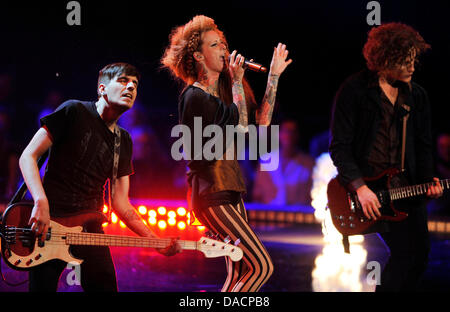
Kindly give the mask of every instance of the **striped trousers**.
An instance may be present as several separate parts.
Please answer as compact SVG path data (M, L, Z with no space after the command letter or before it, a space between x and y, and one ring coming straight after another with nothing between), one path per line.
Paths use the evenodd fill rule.
M274 269L272 261L266 249L249 225L247 214L242 198L239 203L235 205L228 204L197 209L194 212L199 221L211 231L217 233L222 241L225 237L229 236L234 243L238 238L240 242L239 246L243 251L243 257L240 261L234 262L228 257L226 257L227 277L221 291L224 292L256 292L264 285L272 274Z

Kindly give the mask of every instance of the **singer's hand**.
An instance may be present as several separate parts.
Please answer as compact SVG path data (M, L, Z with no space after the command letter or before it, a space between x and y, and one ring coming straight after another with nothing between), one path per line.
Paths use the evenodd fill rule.
M284 44L279 43L277 47L274 48L273 57L270 66L270 74L280 76L284 71L289 64L292 63L292 58L287 61L286 61L288 54L288 50L286 49L286 45Z
M235 50L231 53L230 58L229 69L230 75L233 81L241 82L243 78L245 70L243 66L244 64L245 59L241 54L237 54L237 50Z

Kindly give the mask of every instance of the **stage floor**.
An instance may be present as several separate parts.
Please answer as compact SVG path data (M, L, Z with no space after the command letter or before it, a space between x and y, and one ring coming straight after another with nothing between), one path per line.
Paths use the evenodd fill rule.
M165 257L150 249L122 247L111 247L112 253L116 268L119 290L123 292L216 292L220 290L225 278L225 262L223 258L206 259L201 252L193 251L185 251L173 257ZM275 270L273 275L261 291L266 292L301 292L324 291L355 291L345 284L345 277L337 278L330 268L334 268L336 263L328 265L322 256L322 261L316 260L324 251L324 245L320 226L316 224L288 226L280 226L255 224L254 227L273 259ZM423 284L423 291L450 291L450 234L432 234L432 248L430 256L430 263ZM373 291L374 286L369 284L366 277L369 272L366 268L366 262L377 261L383 266L389 253L377 235L367 235L361 246L366 250L365 262L362 264L358 279L360 284L356 290L361 291ZM5 277L12 282L19 282L27 279L27 273L11 270L2 260L2 270ZM68 292L82 291L81 287L76 285L69 286L67 276L70 271L65 269L59 283L59 291ZM10 287L0 280L0 292L20 292L27 291L27 283L17 287ZM322 266L321 273L313 272L320 265ZM352 243L351 250L355 252L357 247ZM349 276L347 271L347 284Z

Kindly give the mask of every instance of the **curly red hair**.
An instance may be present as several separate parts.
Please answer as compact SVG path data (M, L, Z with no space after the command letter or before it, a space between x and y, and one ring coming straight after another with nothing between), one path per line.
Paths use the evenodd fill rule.
M168 68L175 77L180 79L187 85L194 83L198 78L200 71L197 66L197 63L193 56L195 51L200 51L202 44L202 34L208 31L214 31L218 33L223 43L228 47L224 34L220 31L212 18L202 15L198 15L184 25L176 27L173 29L169 37L169 44L165 51L161 61L163 67ZM224 102L228 104L232 103L231 79L225 66L223 71L219 77L219 96ZM254 106L256 101L252 90L244 77L243 84L248 106Z
M363 50L363 54L366 60L367 66L371 71L381 71L386 69L390 69L403 64L407 59L413 55L414 50L416 54L416 58L431 47L416 30L409 26L401 23L389 23L373 28L372 28L368 34L368 38Z

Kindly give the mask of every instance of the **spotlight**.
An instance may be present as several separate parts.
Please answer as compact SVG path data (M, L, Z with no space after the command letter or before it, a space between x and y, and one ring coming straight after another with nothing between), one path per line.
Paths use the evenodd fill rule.
M126 225L121 221L120 220L119 224L121 228L126 228Z
M174 218L170 218L168 219L168 223L170 226L174 226L176 223L176 219Z
M167 223L163 220L159 220L161 221L158 221L158 227L161 229L165 229L167 227Z
M156 218L157 214L158 213L154 210L150 210L148 213L148 216L154 218Z
M177 226L180 230L184 230L186 227L186 223L182 221L178 222Z
M180 216L182 216L186 215L186 209L183 207L179 207L177 210L177 214Z
M144 206L142 205L138 207L138 210L141 215L145 215L147 212L147 208Z
M169 219L170 218L175 218L176 216L176 215L175 211L171 210L172 211L169 211L167 215Z
M163 215L167 214L166 213L166 208L162 206L157 209L158 214Z
M158 222L157 221L155 217L149 217L148 222L150 223L148 224L154 225Z
M118 222L118 218L115 213L112 213L111 216L111 220L113 224L117 223Z
M103 208L103 213L107 214L106 213L108 212L108 208L105 204Z

